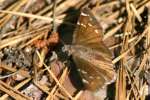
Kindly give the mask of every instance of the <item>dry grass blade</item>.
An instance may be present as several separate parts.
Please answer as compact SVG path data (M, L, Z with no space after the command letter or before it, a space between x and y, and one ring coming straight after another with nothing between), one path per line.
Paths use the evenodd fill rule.
M149 27L149 25L142 34L134 44L135 45L133 45L126 51L119 56L117 57L112 61L114 64L118 62L119 60L120 62L120 58L121 59L125 56L134 48L136 44L138 44L143 37L147 34Z
M25 80L15 86L14 89L18 89L22 87L26 84L32 79L30 78L29 78ZM7 94L6 94L2 96L1 95L0 99L3 100L7 99L9 95Z
M105 34L103 38L103 41L109 37L114 35L123 25L123 23L122 23L118 25L114 28Z
M126 83L125 79L126 81L125 75L125 71L124 67L121 67L118 73L119 73L118 77L119 76L116 82L116 95L115 100L126 100Z
M0 81L0 90L4 91L6 93L12 97L13 98L17 100L22 100L20 99L25 100L30 100L32 99L20 93L19 91L15 90L11 87L4 83L5 82Z
M48 21L49 23L53 21L53 19L52 18L43 16L35 15L27 13L17 12L13 11L1 10L0 11L2 13L6 13L20 16L32 18L37 19ZM56 23L60 23L59 24L63 22L62 20L60 20L56 19ZM68 22L64 22L66 24L73 25L74 27L74 24Z

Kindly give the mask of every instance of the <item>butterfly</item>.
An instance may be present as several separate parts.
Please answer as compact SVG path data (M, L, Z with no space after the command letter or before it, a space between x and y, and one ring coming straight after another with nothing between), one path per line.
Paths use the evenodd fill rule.
M102 39L103 37L102 33L102 29L98 22L92 13L89 8L83 8L81 12L78 20L77 23L75 30L73 34L73 40L71 45L65 45L64 47L64 51L68 51L69 54L72 55L74 61L81 76L81 77L86 89L94 91L100 88L101 88L107 84L112 82L114 79L116 74L112 62L112 55L110 51L104 43Z

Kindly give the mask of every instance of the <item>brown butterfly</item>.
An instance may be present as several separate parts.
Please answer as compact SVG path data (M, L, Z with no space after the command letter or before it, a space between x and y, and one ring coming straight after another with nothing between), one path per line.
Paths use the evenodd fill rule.
M103 36L102 33L102 29L94 16L90 11L88 8L83 8L85 9L82 9L80 16L78 20L76 28L73 36L73 40L72 45L66 45L64 46L64 50L69 52L69 54L71 54L80 74L81 74L82 80L85 85L86 89L88 89L94 91L100 88L101 88L108 83L110 83L113 79L114 81L115 74L115 70L114 72L112 61L112 55L111 53L105 45L102 40Z

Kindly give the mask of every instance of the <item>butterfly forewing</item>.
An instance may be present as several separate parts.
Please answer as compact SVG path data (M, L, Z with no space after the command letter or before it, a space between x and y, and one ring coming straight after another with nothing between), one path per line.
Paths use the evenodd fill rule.
M104 44L102 40L103 35L102 33L102 29L98 22L97 21L94 16L90 11L88 8L84 8L81 13L79 18L77 24L75 31L73 35L73 45L83 45L91 48L96 49L99 51L99 50L104 53L108 55L109 56L111 56L111 54L107 47Z
M112 60L112 56L110 52L106 46L104 44L102 40L103 36L102 33L102 29L93 15L88 8L84 8L81 12L80 16L77 23L77 26L74 33L73 40L71 48L73 59L75 63L78 68L79 72L81 75L82 79L85 84L86 88L92 90L96 90L102 87L107 83L113 80L115 75L115 72L113 68Z
M102 29L94 17L92 17L93 15L89 10L88 8L84 8L81 12L81 13L76 26L76 31L75 29L73 40L73 44L78 44L82 45L80 44L85 44L89 42L93 42L103 40L99 38L102 38L102 34L98 34L102 32ZM92 34L90 33L98 33L96 34L90 35Z

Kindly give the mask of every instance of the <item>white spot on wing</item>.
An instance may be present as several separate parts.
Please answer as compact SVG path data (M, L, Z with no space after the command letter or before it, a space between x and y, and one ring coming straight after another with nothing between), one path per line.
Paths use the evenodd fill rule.
M87 14L82 12L81 15L84 16L90 16Z
M92 24L88 23L89 26L92 26Z
M91 79L95 78L93 76L89 76L90 80Z
M83 79L82 78L83 83L89 84L89 82L87 80Z
M85 26L82 22L80 25L86 28L86 24Z
M80 71L82 70L78 69L77 68L78 72L82 72Z
M98 30L95 30L96 33L99 33Z
M80 25L80 22L78 20L77 24Z
M81 73L86 74L87 74L87 72L83 70L81 70Z

